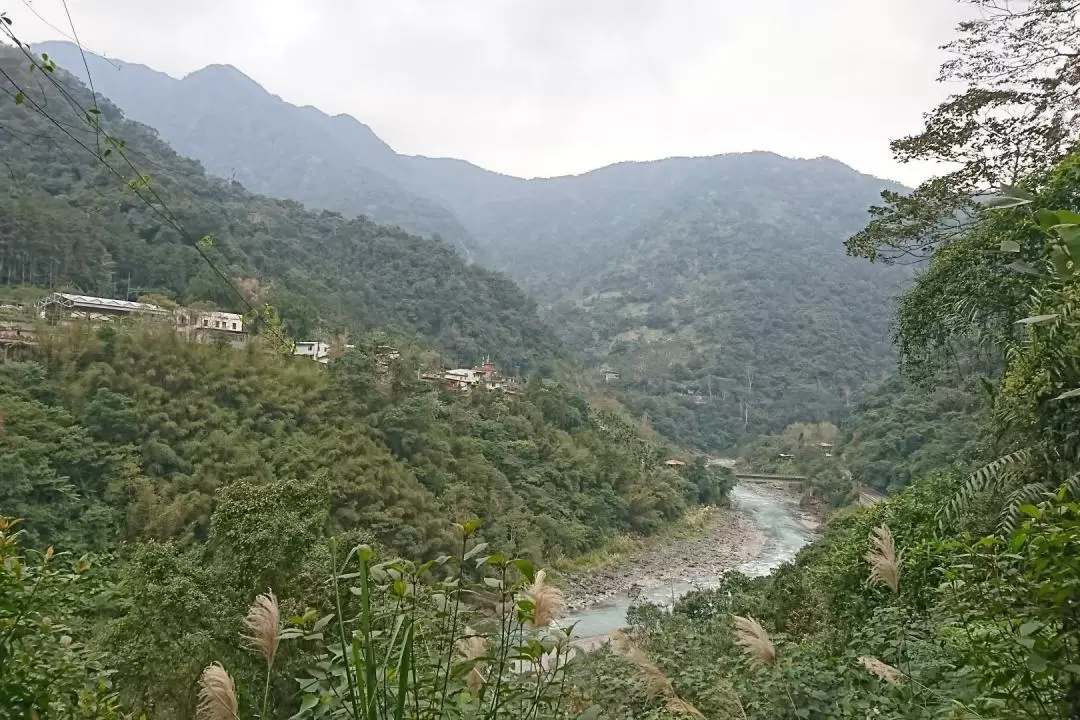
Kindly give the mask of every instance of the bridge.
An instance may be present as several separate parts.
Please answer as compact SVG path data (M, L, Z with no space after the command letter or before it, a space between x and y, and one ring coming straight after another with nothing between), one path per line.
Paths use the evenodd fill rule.
M783 475L746 472L741 473L736 472L736 479L741 482L758 483L778 482L793 483L801 484L807 481L808 477L797 475Z

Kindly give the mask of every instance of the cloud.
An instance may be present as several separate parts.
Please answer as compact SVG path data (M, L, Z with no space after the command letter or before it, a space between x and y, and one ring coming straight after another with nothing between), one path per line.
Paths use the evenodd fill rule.
M942 56L937 47L951 38L962 7L937 0L545 0L261 0L257 3L238 0L68 0L81 40L92 50L180 76L211 63L231 63L286 100L357 116L400 152L464 158L499 171L528 176L579 172L616 161L764 149L798 157L833 156L863 171L914 183L930 169L895 164L887 141L920 128L920 117L950 90L934 82ZM9 11L26 40L58 38L58 33L18 4ZM62 30L67 25L60 0L32 0L32 8Z

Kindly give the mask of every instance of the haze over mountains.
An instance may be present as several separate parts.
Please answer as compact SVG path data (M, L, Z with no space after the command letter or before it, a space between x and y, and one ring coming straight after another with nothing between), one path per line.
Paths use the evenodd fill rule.
M134 119L151 126L179 152L199 160L212 173L238 181L256 192L292 198L314 207L358 214L451 242L464 257L516 279L600 378L602 369L621 398L675 441L712 450L729 447L747 432L771 430L798 419L834 419L844 412L861 386L890 368L890 301L909 276L901 269L873 265L846 257L841 241L865 223L867 207L892 183L861 174L832 159L794 160L764 152L617 164L577 176L527 180L490 172L464 161L399 155L359 120L288 104L231 66L212 65L179 80L142 66L86 55L95 88ZM86 76L77 47L66 43L45 43L36 47L76 75Z

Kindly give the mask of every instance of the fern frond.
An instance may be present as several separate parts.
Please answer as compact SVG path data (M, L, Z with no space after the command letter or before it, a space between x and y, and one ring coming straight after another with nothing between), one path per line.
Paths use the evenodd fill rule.
M1031 457L1031 448L1023 448L998 458L972 473L965 481L949 501L939 510L937 517L940 529L944 529L970 507L975 497L989 489L999 489L1007 485L1007 480L1020 477Z
M1076 473L1065 480L1061 488L1062 493L1065 499L1072 499L1074 500L1080 498L1080 473Z
M1000 516L997 529L1000 536L1009 536L1014 532L1021 517L1019 506L1026 504L1036 505L1053 493L1044 483L1029 483L1017 489L1011 493Z

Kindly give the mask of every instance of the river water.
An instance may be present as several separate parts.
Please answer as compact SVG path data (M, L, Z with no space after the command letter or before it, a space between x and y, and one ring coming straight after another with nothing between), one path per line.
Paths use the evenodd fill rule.
M736 569L750 576L763 576L784 563L793 559L800 549L813 539L813 530L802 518L795 499L782 496L750 484L738 484L732 492L732 504L739 511L750 517L767 538L765 546L757 556ZM608 635L626 624L626 613L633 601L625 596L613 602L578 612L562 620L560 624L576 623L574 635L581 638L594 638ZM638 599L670 607L679 597L694 589L716 587L719 577L696 577L667 586L644 591Z

